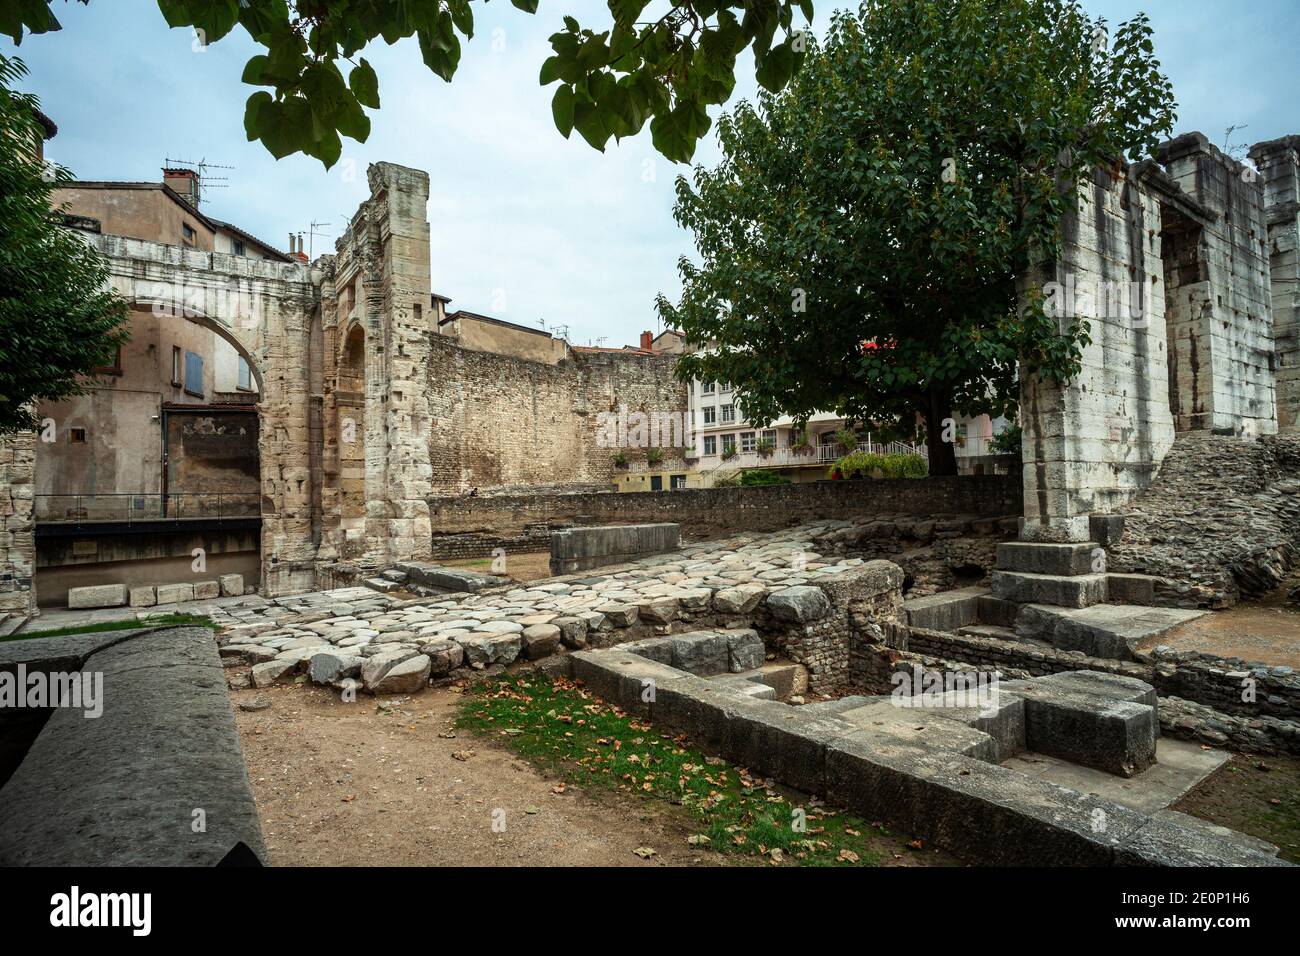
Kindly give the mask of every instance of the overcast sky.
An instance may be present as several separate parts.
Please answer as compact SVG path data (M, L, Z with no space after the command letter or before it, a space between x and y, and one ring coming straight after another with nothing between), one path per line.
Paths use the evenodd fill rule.
M229 177L228 188L207 190L205 210L285 249L288 235L320 222L313 253L329 252L344 223L365 195L365 166L380 159L428 170L431 180L433 286L460 307L529 325L567 326L573 343L634 344L641 329L658 329L652 303L657 292L677 295L676 260L694 251L689 236L672 222L673 179L681 169L652 151L648 130L599 154L577 136L565 142L549 118L552 88L540 88L536 76L564 12L574 12L587 27L603 28L609 17L601 0L543 0L535 17L515 10L507 0L475 4L476 37L467 44L454 83L448 85L424 68L414 38L388 48L380 41L365 52L379 73L382 102L365 145L344 138L343 160L330 172L302 155L275 161L243 132L243 103L253 89L238 82L243 65L257 49L240 30L199 53L189 31L167 29L154 0L94 0L54 5L65 30L28 38L18 51L31 70L28 86L60 129L47 154L83 179L157 181L166 158L230 165L209 175ZM1179 132L1199 129L1221 146L1229 125L1247 126L1232 137L1234 145L1300 132L1295 44L1300 32L1298 0L1084 0L1089 11L1114 22L1146 9L1155 25L1157 50L1179 99ZM816 0L818 34L844 1ZM741 77L735 97L753 96L753 74ZM697 161L710 162L717 156L711 141L697 150ZM0 51L15 53L12 41L0 39Z

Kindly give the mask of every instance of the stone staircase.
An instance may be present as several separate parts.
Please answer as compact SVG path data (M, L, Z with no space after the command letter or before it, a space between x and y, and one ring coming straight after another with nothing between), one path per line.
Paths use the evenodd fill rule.
M909 626L979 637L1049 646L1109 659L1132 660L1135 647L1208 612L1151 606L1157 579L1144 575L1107 572L1106 552L1099 542L1049 543L1015 541L998 544L997 567L991 574L990 588L968 588L904 602Z

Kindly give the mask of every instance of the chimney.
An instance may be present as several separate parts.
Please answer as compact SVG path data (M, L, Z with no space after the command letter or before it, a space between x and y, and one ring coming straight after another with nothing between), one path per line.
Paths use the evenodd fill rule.
M642 331L640 338L640 347L645 350L651 350L652 348L654 336L651 331Z
M302 251L302 237L291 232L289 235L289 256L298 261L304 263L308 262L308 256Z
M190 205L197 210L200 199L200 185L198 173L194 170L179 168L163 168L163 182Z

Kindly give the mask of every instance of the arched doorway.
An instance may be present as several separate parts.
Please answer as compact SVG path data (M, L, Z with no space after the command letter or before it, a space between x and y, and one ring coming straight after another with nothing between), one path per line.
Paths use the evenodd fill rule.
M366 341L364 328L354 323L344 335L340 352L335 395L336 425L338 456L340 556L344 558L358 557L364 553L366 510L366 439L365 418L366 378Z

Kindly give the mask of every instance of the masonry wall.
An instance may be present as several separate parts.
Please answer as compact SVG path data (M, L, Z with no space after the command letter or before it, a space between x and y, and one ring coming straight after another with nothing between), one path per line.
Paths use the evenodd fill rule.
M428 445L433 494L500 488L581 483L612 483L616 472L614 456L618 448L600 446L600 413L617 413L624 405L631 412L685 414L686 386L673 378L674 357L616 353L579 353L555 365L462 348L443 336L430 335L428 343L427 389L430 414Z
M1021 296L1025 301L1036 292L1052 296L1063 327L1075 318L1089 322L1091 341L1083 350L1081 373L1066 388L1021 369L1021 412L1025 519L1022 536L1030 540L1088 540L1087 514L1110 511L1149 483L1174 436L1168 397L1164 285L1158 203L1133 166L1117 176L1100 169L1080 187L1077 210L1064 220L1061 257L1021 277ZM1105 294L1117 288L1123 292L1119 298Z
M1294 428L1300 424L1300 136L1290 136L1258 144L1249 151L1264 181L1270 267L1278 424L1282 428Z
M955 514L996 517L1019 513L1022 504L1017 476L956 476L915 479L846 481L759 487L691 489L664 492L509 495L485 497L436 497L429 499L435 534L521 535L531 525L673 522L681 524L683 536L698 538L738 531L769 531L816 519L844 519L873 514L937 516Z
M1177 429L1256 435L1275 433L1274 332L1271 310L1270 268L1263 185L1256 173L1215 148L1201 133L1190 133L1166 143L1158 154L1170 177L1186 195L1209 214L1206 222L1183 239L1194 245L1185 254L1180 285L1170 290L1167 313L1170 355L1169 389Z

